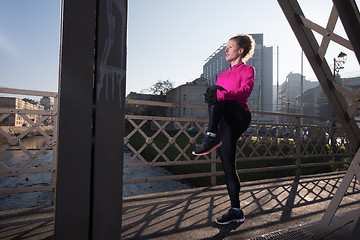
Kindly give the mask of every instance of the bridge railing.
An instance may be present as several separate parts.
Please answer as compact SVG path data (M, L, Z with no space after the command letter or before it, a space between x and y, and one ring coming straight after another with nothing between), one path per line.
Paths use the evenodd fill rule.
M0 88L1 99L0 104L0 180L0 195L37 192L52 192L52 201L54 201L56 180L57 152L57 124L58 102L58 94L51 92L25 90L5 88ZM25 101L18 101L24 98L30 97L46 97L53 102L53 106L46 109L33 102L26 105L31 107L24 107ZM19 121L23 124L17 126ZM36 144L32 139L36 139Z
M263 178L294 174L323 172L346 169L354 154L341 128L334 119L293 114L277 113L253 111L251 125L238 141L236 160L239 174L247 179L252 179L251 175L264 174ZM201 142L207 126L207 119L131 115L125 115L125 145L132 156L124 163L124 167L144 167L161 166L173 171L174 175L124 179L124 183L141 183L155 181L176 180L194 178L209 178L204 182L214 185L218 183L218 177L224 175L220 164L220 159L216 151L204 156L195 156L191 153L197 143ZM187 108L207 111L207 106L190 105L171 103L160 103L136 100L127 100L127 104L134 104L140 106L148 105L153 106L157 105L167 108Z
M327 121L331 122L335 120L316 117L291 114L252 111L252 124L238 141L236 161L238 165L238 171L245 180L262 174L266 177L279 177L285 174L302 174L313 169L325 171L332 171L346 168L353 157L354 153L342 131L341 126L334 124L319 124ZM207 126L207 118L200 119L195 117L188 118L165 116L167 114L176 112L178 117L182 108L207 111L206 105L188 105L173 103L143 101L127 99L127 106L134 105L164 108L163 116L125 115L125 122L124 146L129 156L124 162L124 168L149 167L159 166L167 168L175 174L164 176L151 176L140 178L136 176L124 180L124 184L159 181L193 179L201 179L202 184L209 185L219 184L223 175L219 157L216 151L204 156L195 156L191 153L196 144L201 142ZM51 192L53 202L55 197L57 154L57 131L58 93L0 88L1 97L9 97L16 98L23 96L49 97L54 103L53 107L47 110L38 110L20 109L15 106L0 106L0 135L2 139L0 143L0 195L35 192ZM4 126L9 118L22 118L27 124L18 127L10 126ZM44 140L40 147L26 146L26 141L34 136L39 136ZM14 152L21 152L19 159L15 160L11 157ZM46 174L47 181L37 180ZM35 122L33 117L28 116L38 115ZM170 109L177 109L178 111L168 111Z

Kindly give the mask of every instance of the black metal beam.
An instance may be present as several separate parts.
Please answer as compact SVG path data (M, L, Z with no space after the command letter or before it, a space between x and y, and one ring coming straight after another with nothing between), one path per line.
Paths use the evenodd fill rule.
M341 123L345 133L355 151L360 147L360 130L353 117L349 117L347 113L348 106L343 95L336 91L333 84L335 80L333 75L326 60L321 58L319 54L319 45L313 33L309 28L305 27L301 19L304 15L297 1L295 0L277 0L282 9L290 25L314 72L321 86L340 122Z
M354 48L354 52L358 60L358 61L360 65L360 30L359 32L360 26L360 15L358 7L356 4L355 0L333 0L333 2L338 12L340 18L349 40Z
M324 49L320 49L318 44L310 28L306 27L306 19L297 1L295 0L277 0L282 9L288 21L319 81L342 126L345 133L354 149L357 153L346 173L344 180L341 184L319 224L317 231L312 238L316 239L320 239L335 229L348 224L348 220L344 219L338 223L330 225L331 221L348 187L354 176L359 176L359 162L360 130L355 121L353 116L349 116L347 112L349 107L340 91L335 83L335 79L324 56ZM354 7L355 2L352 0L334 0L338 11L351 43L358 58L359 53L358 49L360 41L359 34L359 20L358 9ZM359 221L359 216L350 216L350 221L354 220ZM357 236L355 230L352 234L353 237ZM333 17L334 13L332 11L331 21L334 21ZM332 27L333 22L327 25ZM355 23L350 23L350 21L355 21ZM360 225L357 221L356 226Z
M93 166L93 177L92 230L92 239L119 239L121 235L122 203L123 187L123 165L124 131L125 95L126 63L127 21L127 0L98 0L98 7L97 29L96 48L96 73L94 107L94 143Z
M62 0L62 21L60 75L59 85L60 97L58 155L55 226L55 239L119 239L121 235L122 208L124 125L126 58L127 6L127 0Z
M92 147L92 128L93 120L92 116L93 106L94 56L94 41L97 0L62 0L62 18L60 60L59 99L59 114L57 182L56 190L55 215L55 239L89 239L90 235L90 228L89 224L91 201L91 169Z

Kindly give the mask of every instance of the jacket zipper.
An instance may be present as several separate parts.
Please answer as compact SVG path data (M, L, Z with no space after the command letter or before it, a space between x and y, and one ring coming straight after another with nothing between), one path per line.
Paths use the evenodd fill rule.
M229 77L230 73L231 73L233 68L231 67L230 66L230 71L227 76L227 79Z

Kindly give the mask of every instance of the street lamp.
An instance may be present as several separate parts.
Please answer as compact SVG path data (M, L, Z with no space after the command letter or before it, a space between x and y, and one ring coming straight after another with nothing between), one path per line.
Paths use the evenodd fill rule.
M340 52L340 53L337 58L338 59L334 58L334 67L333 72L334 78L339 72L339 70L345 68L341 65L343 65L347 59L347 54L343 53L345 52Z
M336 80L336 76L339 75L339 70L344 68L343 65L347 59L347 54L343 53L345 52L340 52L336 59L335 57L334 60L334 66L333 73L335 82ZM335 117L335 114L331 107L329 103L328 102L328 106L330 110L332 117ZM339 83L341 84L340 81Z

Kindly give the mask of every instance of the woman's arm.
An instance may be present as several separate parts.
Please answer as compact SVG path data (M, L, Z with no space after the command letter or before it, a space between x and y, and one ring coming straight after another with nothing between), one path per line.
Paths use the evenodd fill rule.
M228 91L219 91L218 89L217 96L218 101L228 100L233 101L242 101L246 100L250 96L253 89L254 83L255 71L253 67L249 66L241 72L242 77L240 78L242 79L237 79L238 83L234 85L238 86L230 89L229 87L222 86Z

